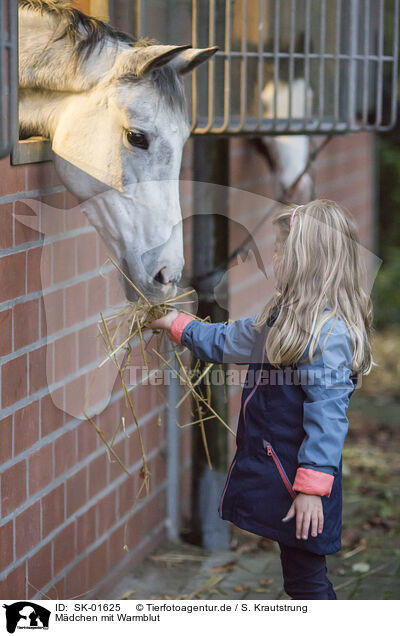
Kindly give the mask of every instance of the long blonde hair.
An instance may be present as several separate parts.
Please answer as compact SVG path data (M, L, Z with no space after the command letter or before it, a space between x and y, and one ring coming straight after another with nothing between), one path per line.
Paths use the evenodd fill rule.
M363 288L363 276L365 272L360 257L357 231L354 223L335 202L327 200L315 200L294 211L294 206L280 210L274 217L273 222L283 238L281 253L276 259L276 273L279 292L271 299L255 320L255 327L261 329L274 313L279 313L267 336L266 349L269 362L277 366L285 366L297 363L305 352L310 341L308 358L311 362L319 341L322 327L332 318L341 319L349 330L353 347L352 371L368 375L373 364L370 341L372 329L372 304L369 296Z

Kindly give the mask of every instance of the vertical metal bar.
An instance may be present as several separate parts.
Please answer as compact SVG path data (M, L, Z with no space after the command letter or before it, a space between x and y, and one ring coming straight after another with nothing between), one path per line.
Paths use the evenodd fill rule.
M238 131L242 131L245 126L245 124L247 113L247 34L248 12L247 0L243 0L243 21L242 44L241 74L241 83L240 90L241 88L240 105L240 122Z
M264 0L259 0L259 24L258 53L258 95L257 114L257 118L256 129L259 129L263 118L263 106L262 101L264 60L263 56L264 48Z
M339 112L339 102L340 80L340 54L341 24L341 0L336 0L336 20L335 43L335 54L334 58L335 62L334 81L334 101L333 124L333 130L338 126L340 113Z
M393 55L392 78L392 83L391 114L390 121L387 127L390 128L394 126L396 122L397 114L397 88L396 90L397 82L399 50L399 0L395 0L394 13L394 23L393 46Z
M296 11L295 0L291 0L290 27L290 34L289 57L289 75L288 108L288 120L286 129L291 131L292 125L292 93L294 78L294 59L295 37L296 15Z
M217 134L224 132L229 128L230 120L230 104L231 82L231 4L232 0L225 0L225 35L224 68L224 114L222 126L213 128L213 132Z
M377 85L376 108L376 118L375 125L378 129L382 122L382 108L383 86L383 59L382 59L384 51L383 41L384 31L384 0L379 0L379 11L378 34L378 70Z
M363 91L362 124L365 127L368 123L369 89L369 80L370 64L369 59L370 33L370 0L365 0L364 29L364 51L363 74Z
M355 59L358 49L358 0L351 0L350 15L350 19L351 27L349 33L350 40L349 45L350 52L349 59L348 91L348 122L350 131L355 129L356 111L356 99L357 77L357 60Z
M323 120L325 103L325 97L324 93L325 89L325 53L326 31L326 0L321 0L320 29L320 46L319 69L319 98L318 121L317 129L321 130L321 125Z
M192 130L197 127L198 115L198 107L197 84L197 72L196 67L192 73ZM192 0L192 44L193 48L197 48L197 0Z
M308 101L307 97L309 92L310 86L310 60L309 56L310 50L310 31L311 9L311 0L306 0L305 15L305 40L304 63L305 91L305 111L303 122L303 128L308 129L310 123L308 119L311 119L312 114L309 110L308 105Z
M274 86L273 109L273 125L272 130L277 130L277 100L279 85L279 46L280 42L279 38L280 28L280 0L275 0L275 9L274 32L274 54L273 58L274 62Z
M215 64L214 56L208 63L208 120L205 132L211 130L214 118L214 111L215 91L214 86ZM215 0L209 0L209 48L215 44Z

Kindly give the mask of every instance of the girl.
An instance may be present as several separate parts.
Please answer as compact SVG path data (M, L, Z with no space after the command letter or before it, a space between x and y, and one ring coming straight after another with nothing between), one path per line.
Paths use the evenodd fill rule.
M163 328L169 331L171 339L188 347L196 357L205 361L249 363L243 394L237 434L237 447L220 501L219 512L221 517L248 531L279 541L285 592L294 599L337 599L333 587L326 575L326 554L337 552L341 548L342 469L341 453L348 426L346 411L359 374L368 374L372 365L370 342L372 314L370 300L361 287L361 270L356 231L353 224L336 203L325 200L317 200L302 206L281 210L274 219L276 234L274 264L277 292L259 315L226 324L206 324L175 310L150 324L152 328Z

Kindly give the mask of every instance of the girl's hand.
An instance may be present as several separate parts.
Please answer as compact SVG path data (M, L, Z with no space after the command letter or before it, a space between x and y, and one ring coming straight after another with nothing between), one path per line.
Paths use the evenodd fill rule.
M161 328L170 331L173 320L177 317L179 312L174 309L164 316L158 319L154 320L146 325L148 328L155 329L159 329Z
M282 521L287 521L295 516L296 518L296 538L305 540L308 539L309 527L311 522L311 535L315 537L322 532L324 520L322 502L320 495L312 495L299 493L294 500L288 512Z

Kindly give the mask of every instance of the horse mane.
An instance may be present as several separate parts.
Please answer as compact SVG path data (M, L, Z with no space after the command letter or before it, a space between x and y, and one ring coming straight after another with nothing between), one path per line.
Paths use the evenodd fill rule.
M55 41L67 38L71 41L74 46L74 52L78 60L85 60L97 46L102 47L107 39L117 43L122 42L133 46L146 46L156 42L149 39L136 40L133 36L121 31L98 19L87 15L81 11L71 6L70 2L63 0L18 0L19 6L25 8L44 14L45 13L57 18L60 24L65 23L65 27L57 37L55 37Z

